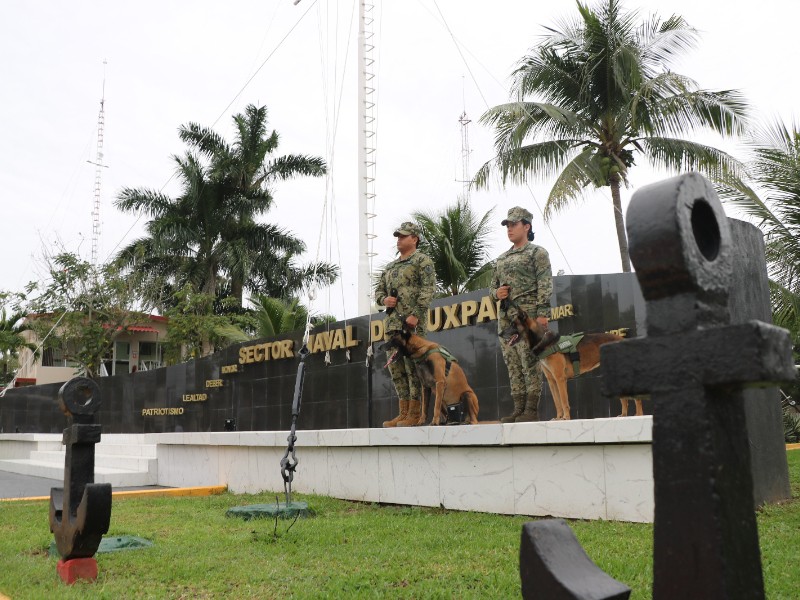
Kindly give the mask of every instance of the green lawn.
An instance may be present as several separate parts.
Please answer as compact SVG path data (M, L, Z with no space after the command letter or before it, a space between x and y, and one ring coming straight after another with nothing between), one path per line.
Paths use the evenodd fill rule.
M48 505L44 502L0 502L0 592L15 600L26 598L386 598L519 598L518 556L521 525L530 518L418 508L382 506L300 495L317 513L313 518L277 523L263 520L247 522L225 517L226 508L247 504L275 502L274 494L250 495L226 495L196 498L134 498L114 500L110 535L133 535L154 541L150 549L98 554L99 580L65 587L56 576L56 558L49 557ZM594 521L572 521L571 525L587 552L603 570L634 588L633 598L649 598L652 575L652 525ZM758 519L767 596L771 599L796 598L800 583L800 565L796 551L800 529L800 451L788 452L794 500L761 509Z

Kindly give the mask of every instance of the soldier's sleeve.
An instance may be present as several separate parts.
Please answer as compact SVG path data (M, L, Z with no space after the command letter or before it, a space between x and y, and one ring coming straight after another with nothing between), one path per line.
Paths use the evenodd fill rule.
M379 280L375 288L375 301L378 306L383 306L383 302L390 292L386 288L386 270L384 269L381 273Z
M500 286L499 276L497 270L497 260L492 262L492 270L491 283L490 294L493 300L497 301L497 290Z
M432 260L427 256L425 260L421 261L419 266L420 286L419 293L417 297L417 304L411 312L419 321L427 320L427 313L436 290L436 277L435 268Z
M535 259L535 274L537 282L537 289L536 308L537 316L550 317L551 300L553 288L552 279L552 271L548 252L543 248L539 247Z

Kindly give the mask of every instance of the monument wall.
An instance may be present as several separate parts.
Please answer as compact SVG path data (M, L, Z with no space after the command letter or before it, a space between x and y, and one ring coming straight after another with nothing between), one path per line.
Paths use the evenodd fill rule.
M302 335L292 334L234 345L209 357L160 369L98 379L103 401L97 415L105 433L144 433L240 430L288 430ZM310 341L299 429L336 429L378 427L397 413L397 400L385 365L386 355L377 349L382 342L382 313L373 314L317 327ZM513 410L507 373L498 343L496 316L498 307L485 290L434 300L429 315L429 338L447 347L458 359L479 399L481 421L494 421ZM632 338L644 332L644 303L634 274L555 276L550 327L563 333L613 331ZM10 389L0 401L0 433L60 433L64 427L64 416L57 408L56 397L60 384ZM598 370L568 382L573 419L610 417L619 414L619 402L600 396ZM546 384L539 409L542 421L556 415ZM371 346L375 355L367 365L367 349Z

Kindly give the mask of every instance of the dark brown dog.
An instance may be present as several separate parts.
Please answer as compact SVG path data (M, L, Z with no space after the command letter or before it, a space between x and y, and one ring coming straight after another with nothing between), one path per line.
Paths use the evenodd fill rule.
M555 420L567 420L571 419L567 386L565 382L575 376L573 363L563 352L556 352L540 358L540 364L552 394L556 410ZM602 345L619 341L624 339L618 335L607 333L589 333L584 335L577 346L580 374L595 370L600 365L599 349ZM534 348L542 339L545 330L536 320L520 309L510 325L503 331L502 336L509 345L513 346L522 339L526 339L530 348ZM621 398L622 416L627 416L629 398ZM636 416L643 415L641 399L634 397L636 404Z
M431 425L438 425L445 414L445 407L461 403L466 409L469 424L477 424L479 407L477 396L469 385L465 375L459 364L440 351L440 345L405 330L395 332L381 348L388 351L392 349L396 351L389 360L388 365L400 356L406 356L415 362L416 370L423 387L420 416L417 425L424 425L426 418L426 408L431 389L435 390L435 400L432 413Z

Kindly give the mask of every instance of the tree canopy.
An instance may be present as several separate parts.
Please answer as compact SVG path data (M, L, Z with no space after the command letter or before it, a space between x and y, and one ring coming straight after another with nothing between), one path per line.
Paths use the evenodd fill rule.
M723 185L721 191L722 200L733 204L755 219L765 236L765 247L768 271L770 278L773 318L776 324L787 328L792 333L796 356L800 357L800 130L796 124L789 128L779 120L760 128L749 140L752 151L752 160L748 163L750 179L735 186Z
M330 284L338 274L336 266L325 263L316 266L316 280L312 281L313 266L298 265L297 257L306 249L303 240L276 225L257 221L273 207L273 183L298 176L322 176L326 169L323 159L300 155L272 156L280 141L277 132L267 132L267 108L248 105L244 112L233 117L237 135L230 144L212 130L190 123L180 128L180 137L194 150L173 158L182 190L178 198L171 198L158 190L124 188L117 197L116 206L124 212L143 212L151 218L146 225L147 234L121 250L117 258L118 262L141 277L143 290L165 311L173 300L175 292L190 284L199 292L216 297L231 294L241 307L245 286L255 292L287 297L311 284Z
M700 89L694 81L671 70L673 63L697 44L698 34L677 14L662 21L658 16L640 22L638 11L625 11L620 0L603 0L592 7L578 1L578 15L549 29L541 42L521 59L512 75L511 102L490 108L480 119L495 130L496 156L481 167L475 178L477 187L486 187L493 173L504 183L524 183L530 178L555 178L544 209L545 220L560 211L589 189L610 187L623 271L630 271L620 192L638 155L654 166L675 171L699 170L720 181L739 177L743 166L729 154L691 138L699 131L712 131L727 137L742 134L747 118L747 105L740 93L734 90L712 91Z
M491 263L489 262L488 241L491 231L490 221L492 210L488 211L480 219L473 211L468 200L459 199L456 203L437 212L415 212L413 217L423 230L419 248L432 259L436 272L438 292L442 295L454 295L487 287L491 273Z

